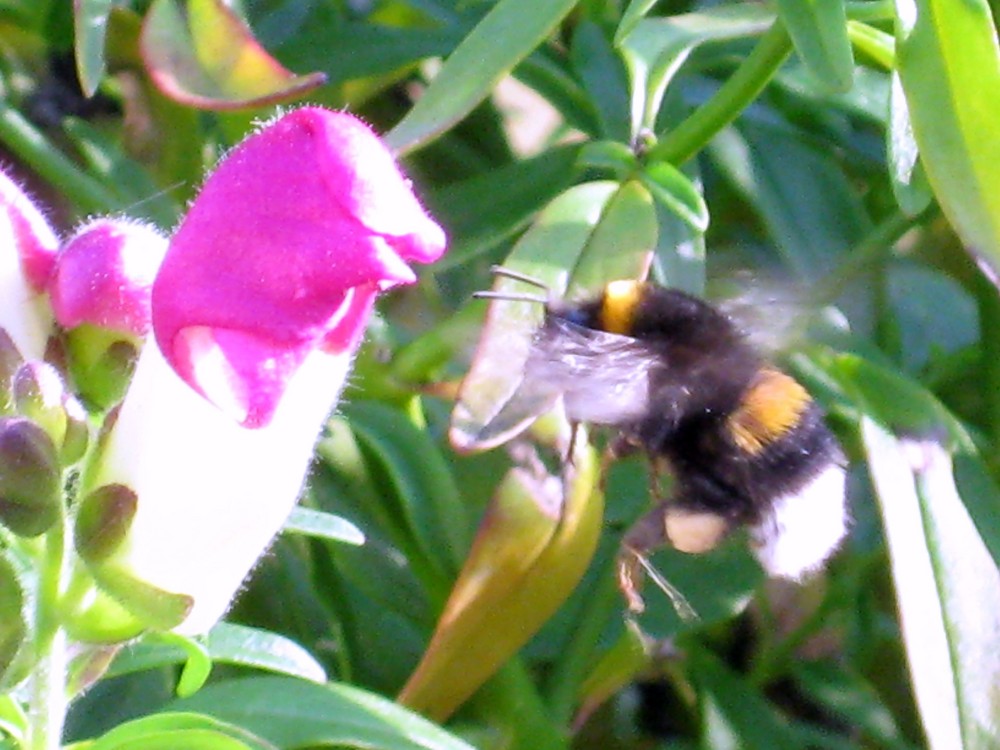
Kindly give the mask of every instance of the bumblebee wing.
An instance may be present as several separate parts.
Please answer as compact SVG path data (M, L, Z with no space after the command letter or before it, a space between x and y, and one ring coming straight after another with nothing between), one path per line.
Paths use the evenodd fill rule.
M567 414L571 420L606 425L625 425L643 418L649 410L650 376L653 369L661 366L661 358L638 339L583 327L560 318L550 317L537 335L534 347L527 363L524 389L532 393L563 397Z

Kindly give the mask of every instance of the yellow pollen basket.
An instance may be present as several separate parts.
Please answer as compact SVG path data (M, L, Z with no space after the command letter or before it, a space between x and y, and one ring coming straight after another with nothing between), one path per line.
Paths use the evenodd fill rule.
M632 328L636 310L642 297L643 289L643 282L632 280L619 280L610 282L605 288L600 313L600 323L603 330L610 333L625 335L629 335Z
M752 455L758 454L768 445L779 439L796 425L809 404L811 399L807 391L793 378L777 370L767 369L761 371L758 377L743 396L740 407L729 417L729 429L736 444L743 450Z

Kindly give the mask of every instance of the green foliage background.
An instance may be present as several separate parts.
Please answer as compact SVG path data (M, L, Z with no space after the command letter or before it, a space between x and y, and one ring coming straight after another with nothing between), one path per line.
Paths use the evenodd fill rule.
M321 440L304 504L351 522L367 537L360 547L348 526L318 530L320 516L300 515L264 560L229 619L202 644L152 634L118 653L106 676L73 704L67 738L93 750L130 747L239 748L834 748L999 747L1000 494L1000 308L995 281L1000 262L999 56L993 18L984 0L871 1L787 0L767 4L586 0L262 0L234 6L256 39L290 71L327 75L306 100L359 113L399 152L418 192L450 234L450 251L413 289L386 298L358 359L346 400ZM489 266L509 260L592 289L633 266L642 249L653 250L652 276L662 283L712 295L740 289L789 347L782 359L822 401L850 459L851 536L824 574L797 588L767 583L739 540L701 558L663 551L652 562L700 615L687 620L652 586L638 627L628 624L611 569L620 534L649 502L641 463L622 463L608 477L601 540L580 584L559 565L578 549L569 538L518 587L519 600L498 598L448 657L453 660L421 696L442 729L393 703L421 658L487 505L512 463L504 450L460 457L445 438L456 384L468 365L486 310L469 295L491 284ZM208 109L158 92L138 48L142 18L167 18L168 2L0 0L0 141L6 163L53 207L64 230L91 213L123 212L171 229L213 162L283 97L242 97L220 82ZM552 244L543 210L558 198L569 212L592 216L572 260ZM454 714L437 702L461 673L493 660L503 664ZM1 747L15 747L21 701L15 693L0 698ZM503 652L506 634L520 628L530 640L516 653ZM181 22L163 33L181 51L190 45Z

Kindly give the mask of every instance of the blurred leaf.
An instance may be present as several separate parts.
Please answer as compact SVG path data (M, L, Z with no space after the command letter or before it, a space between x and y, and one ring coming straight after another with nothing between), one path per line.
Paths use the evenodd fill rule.
M901 624L916 695L929 744L933 748L996 748L995 728L1000 724L1000 708L995 693L1000 676L1000 574L970 519L953 482L951 456L933 440L897 439L871 420L863 419L861 428L869 469L879 502L891 560Z
M87 746L87 750L176 750L180 748L187 750L276 750L273 746L236 727L206 716L182 713L171 713L143 717L118 726Z
M898 750L915 750L915 746L905 740L892 714L873 687L861 677L852 673L844 666L831 661L815 662L794 664L794 676L805 692L825 709L840 718L848 725L861 731L862 736L875 742L878 746Z
M628 83L622 62L598 25L588 20L577 25L570 50L570 59L592 102L598 111L600 120L600 136L615 141L626 143L630 140Z
M649 18L641 20L629 31L620 30L616 40L629 70L632 95L631 111L632 137L636 137L644 130L652 131L666 90L677 71L694 49L707 42L724 40L760 34L769 28L775 19L773 13L762 6L742 4L737 6L722 6L708 9L702 12L678 15L667 18Z
M857 47L886 70L891 70L895 68L895 41L893 36L873 26L852 19L847 22L848 33L851 43Z
M579 728L596 708L617 692L635 681L640 672L649 667L653 643L636 628L627 622L621 635L611 648L607 649L593 667L580 687L579 694L579 709L573 721L574 727Z
M360 443L372 452L382 467L383 475L393 488L400 504L404 522L425 559L432 562L437 569L448 574L457 570L468 546L468 521L465 508L450 470L442 455L440 448L425 431L417 428L397 410L373 401L351 403L344 410Z
M552 148L533 158L522 160L430 192L426 197L426 204L449 233L450 252L434 266L439 271L467 262L477 255L489 249L524 226L541 209L570 185L574 174L573 166L581 149L577 144Z
M341 745L379 750L473 750L472 746L439 728L425 719L380 696L343 684L322 685L288 678L267 677L233 680L209 686L194 696L174 702L169 708L174 711L200 711L245 728L280 747L296 747Z
M870 227L870 221L852 185L831 153L806 139L803 134L783 128L748 122L744 119L736 130L727 130L712 142L710 149L713 158L761 215L789 267L804 279L820 279L845 255Z
M640 179L658 201L680 219L688 224L697 232L703 233L709 225L709 215L708 208L700 191L685 174L667 162L659 162L647 166L640 174Z
M1000 144L995 136L996 123L1000 120L1000 100L986 93L1000 90L1000 52L993 20L987 0L946 0L897 0L897 64L922 162L938 202L966 244L989 259L995 271L1000 265Z
M758 689L732 672L714 655L700 647L692 647L686 651L692 677L699 687L702 716L702 746L708 748L738 747L742 750L794 750L803 747L787 724L777 716L773 707Z
M933 198L924 170L919 159L919 152L914 136L907 104L898 73L893 72L891 79L889 126L886 131L888 164L892 188L898 204L903 212L910 216L916 216L928 206Z
M449 57L428 88L409 112L384 138L390 148L401 154L423 145L458 122L489 94L497 82L538 45L576 4L576 0L499 0Z
M63 124L64 130L74 143L93 173L99 176L109 192L116 196L115 210L125 210L131 217L147 219L165 231L174 227L180 215L180 207L169 192L162 191L140 163L130 158L122 149L120 144L85 121L75 118L67 118Z
M77 0L74 4L74 28L76 61L81 88L85 96L89 97L94 95L106 70L104 55L104 48L108 17L112 4L112 0Z
M844 0L778 0L779 15L788 30L799 56L818 82L831 91L844 92L850 88L853 80L854 62L847 30L847 20Z
M597 488L597 455L578 433L575 452L565 465L561 482L526 468L513 468L498 489L479 528L475 542L452 591L423 659L400 694L399 701L440 721L448 717L543 625L570 595L584 573L595 551L603 517L603 496Z
M185 13L177 9L176 0L155 0L145 17L140 44L144 60L151 77L164 95L194 107L215 110L229 110L255 107L291 100L308 92L325 83L325 76L320 72L298 77L285 69L262 48L244 22L220 0L189 0Z
M284 523L283 532L308 536L351 545L362 545L365 541L364 533L356 526L346 519L336 515L300 506L296 506Z

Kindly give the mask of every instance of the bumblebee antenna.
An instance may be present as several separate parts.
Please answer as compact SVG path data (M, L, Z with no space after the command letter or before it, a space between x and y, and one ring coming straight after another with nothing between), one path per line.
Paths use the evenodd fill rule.
M523 282L549 292L549 286L541 280L531 276L514 271L498 265L493 265L490 270L493 275L500 276Z
M548 300L544 297L527 293L523 293L496 291L476 291L472 296L476 299L494 299L508 301L517 301L537 303L544 306L548 304Z

